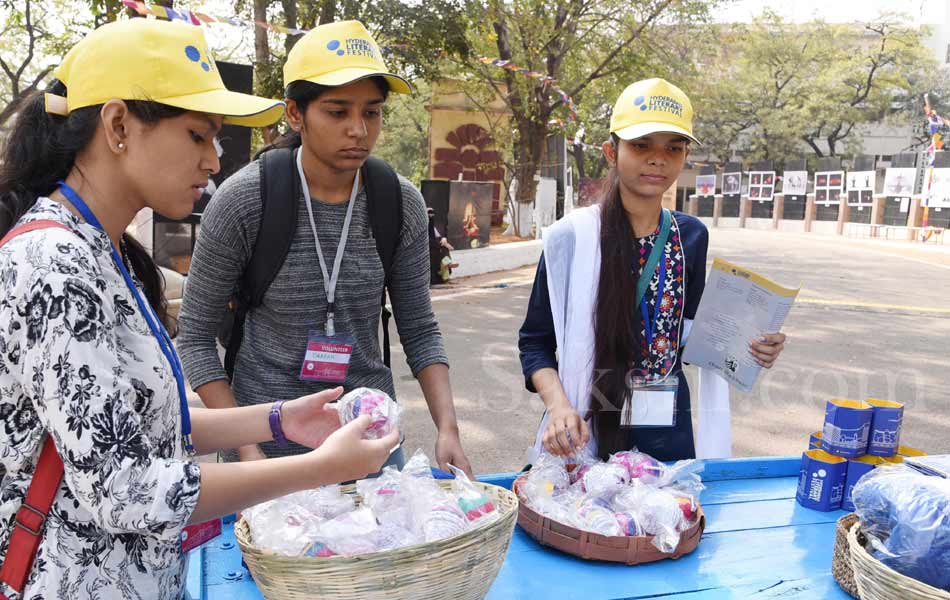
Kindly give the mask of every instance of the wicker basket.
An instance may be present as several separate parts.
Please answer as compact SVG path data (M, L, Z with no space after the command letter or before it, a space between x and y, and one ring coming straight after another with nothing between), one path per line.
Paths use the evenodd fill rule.
M363 556L318 558L281 556L255 547L252 542L249 527L245 519L237 521L234 531L246 563L257 585L267 600L282 600L357 599L364 600L430 599L434 600L463 599L480 599L485 596L504 562L518 512L518 499L511 491L495 486L474 482L493 502L502 518L448 539ZM353 486L344 486L343 491L360 499ZM444 488L450 488L451 482L439 481Z
M652 543L653 536L606 536L578 529L545 517L531 509L526 502L520 501L518 523L527 534L541 544L584 559L623 563L629 565L653 562L670 558L675 559L692 552L698 545L705 527L705 516L701 506L697 505L697 518L695 523L681 533L680 542L672 553L662 553ZM525 477L521 476L515 482L513 488L518 492Z
M839 586L853 598L859 598L858 590L851 563L851 558L848 537L848 531L858 520L858 516L853 513L840 517L837 522L832 564L832 574Z
M849 531L848 536L853 572L861 600L950 600L950 593L943 591L901 574L885 565L870 555L864 547L867 542L861 528L860 522L856 522Z

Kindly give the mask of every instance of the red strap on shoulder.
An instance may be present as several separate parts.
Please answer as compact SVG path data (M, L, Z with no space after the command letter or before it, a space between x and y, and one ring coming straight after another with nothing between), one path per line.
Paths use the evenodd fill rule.
M60 229L69 230L69 227L59 222L51 220L36 220L14 228L9 231L7 235L0 239L0 246L18 236L35 230L46 229Z
M51 437L47 435L25 499L16 514L13 530L11 534L5 559L0 570L0 580L17 592L22 592L30 572L42 538L46 520L63 476L64 468ZM0 246L17 236L34 230L56 228L70 230L67 226L53 220L37 220L15 228L0 240ZM0 598L5 598L1 592Z
M0 580L18 592L22 591L28 577L42 538L46 520L63 476L64 468L51 437L47 436L35 471L25 499L16 515L5 559L0 570Z

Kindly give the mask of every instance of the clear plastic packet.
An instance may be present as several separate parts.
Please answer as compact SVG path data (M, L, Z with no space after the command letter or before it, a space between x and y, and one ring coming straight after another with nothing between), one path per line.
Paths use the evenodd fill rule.
M692 459L678 461L669 467L665 465L661 476L655 484L659 487L668 488L677 493L698 498L705 488L700 474L704 467L704 463L699 460Z
M852 498L863 528L871 543L871 553L889 567L907 576L939 589L950 591L950 480L922 474L904 465L878 467L861 478L853 489Z
M569 473L570 482L572 485L582 480L584 475L590 467L601 462L592 453L589 448L585 448L566 461L566 468Z
M621 531L620 535L631 537L643 535L643 531L635 515L630 512L617 512L613 514L617 521Z
M635 486L626 489L614 498L614 507L617 512L630 512L644 533L654 536L652 542L657 549L665 553L672 553L679 543L681 531L687 523L679 501L673 494L666 490L648 486Z
M373 553L380 550L377 542L379 526L371 509L367 507L361 507L353 511L340 515L335 518L320 524L317 531L316 539L305 553L309 556L322 556L328 550L334 554L348 556L360 555Z
M577 511L577 520L576 521L578 528L605 536L617 536L622 535L622 529L614 514L610 509L600 506L588 504L580 507Z
M357 490L363 500L363 505L370 508L382 526L412 531L414 527L412 505L410 496L403 491L402 474L393 467L387 467L379 477L357 481Z
M482 524L496 519L500 516L492 501L479 487L472 483L465 473L453 465L450 465L455 478L452 483L452 491L460 508L470 523L475 524Z
M608 458L608 464L614 464L622 466L627 472L629 481L650 485L656 484L662 477L666 468L663 464L647 454L634 450L617 452Z
M610 463L598 463L590 466L583 475L580 481L583 486L583 490L588 493L597 495L612 494L617 492L629 482L629 478L627 470L621 465Z
M528 473L522 486L522 492L529 505L533 508L540 505L544 499L551 499L554 495L567 489L570 485L570 479L563 459L550 454L542 454Z
M417 449L403 467L401 472L404 477L409 477L417 479L423 479L434 480L430 462L427 456L421 449Z
M333 485L295 493L250 507L242 512L243 517L247 519L253 540L258 547L289 556L300 556L314 543L320 523L354 510L355 504L354 499L341 493L339 486Z
M429 507L424 513L417 513L416 517L420 525L423 539L427 542L431 542L449 538L465 532L469 527L469 522L466 516L454 501L451 501Z
M421 543L425 540L416 534L411 530L394 524L381 524L380 526L371 537L378 551L384 551L398 549Z
M342 424L344 425L354 420L361 415L366 414L371 417L371 423L364 434L364 439L378 439L398 429L401 407L384 392L376 389L361 387L353 390L341 397L336 403Z

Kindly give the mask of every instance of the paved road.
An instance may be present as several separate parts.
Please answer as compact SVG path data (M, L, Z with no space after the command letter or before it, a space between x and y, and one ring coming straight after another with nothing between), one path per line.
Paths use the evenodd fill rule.
M784 284L804 286L785 326L790 342L779 364L761 378L751 393L732 392L734 451L739 456L795 454L807 445L808 434L821 428L825 400L835 397L878 397L906 402L903 443L935 453L950 450L950 250L908 244L732 229L711 230L710 260L718 256L751 268ZM463 440L477 473L512 470L524 464L524 451L533 439L541 411L540 399L524 390L516 346L517 332L523 319L534 271L534 267L462 280L433 291L434 304L446 340ZM406 410L405 425L409 450L422 446L431 456L436 435L419 388L407 370L400 347L394 346L397 393Z

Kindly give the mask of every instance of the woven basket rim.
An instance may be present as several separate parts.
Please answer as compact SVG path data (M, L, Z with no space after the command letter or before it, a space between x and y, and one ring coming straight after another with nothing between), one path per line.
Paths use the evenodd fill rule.
M502 512L497 519L481 523L455 536L431 542L423 542L394 549L353 556L337 555L324 557L298 556L289 556L255 546L251 540L250 527L243 515L234 525L234 533L242 552L251 552L264 556L267 560L291 564L296 564L300 562L326 564L332 561L336 565L354 564L386 558L397 559L402 557L439 551L448 546L455 547L483 534L494 528L503 529L507 520L516 520L519 508L519 499L511 490L495 485L477 481L471 482L483 490L514 501L508 512ZM357 496L358 502L362 500L353 484L341 486L341 493ZM443 489L451 487L451 480L436 480ZM505 506L495 508L501 512Z
M858 535L862 529L862 524L859 519L851 527L848 532L848 540L855 574L855 578L863 599L865 594L861 587L861 577L866 577L870 579L880 579L866 569L860 569L856 561L862 560L871 564L883 574L898 584L907 589L908 593L912 591L919 597L925 594L934 600L950 600L950 593L927 584L898 572L871 555L858 540Z

